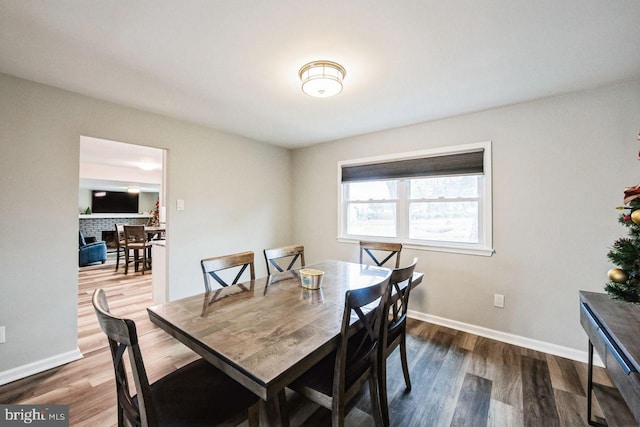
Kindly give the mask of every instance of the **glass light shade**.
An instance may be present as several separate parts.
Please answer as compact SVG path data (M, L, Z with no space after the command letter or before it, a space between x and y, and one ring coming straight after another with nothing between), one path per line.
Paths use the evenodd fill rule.
M343 90L342 81L346 74L344 67L334 62L328 61L314 61L303 66L299 72L299 76L302 82L302 88L303 92L311 96L318 97L330 97L338 94Z

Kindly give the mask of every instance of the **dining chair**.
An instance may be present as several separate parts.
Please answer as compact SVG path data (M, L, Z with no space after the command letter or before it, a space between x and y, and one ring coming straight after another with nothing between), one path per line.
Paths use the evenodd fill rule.
M250 272L250 280L255 280L254 259L254 253L250 251L239 253L214 257L200 260L204 280L205 290L210 293L214 288L227 287L227 286L237 284L241 277L248 267ZM236 270L238 266L237 273L231 284L226 282L217 272L230 269Z
M267 275L271 274L270 266L272 266L279 272L287 271L291 270L298 259L300 260L300 268L305 267L304 250L304 245L293 245L282 247L269 249L265 249L264 253L267 269ZM289 262L288 266L285 268L278 263L278 261L283 262Z
M383 338L384 316L388 309L389 285L390 273L379 282L372 286L346 291L339 344L337 349L291 383L289 387L309 399L332 411L332 426L344 426L346 412L345 407L358 393L367 381L368 382L373 416L377 427L383 424L378 392L378 367L379 347ZM350 338L351 320L354 314L359 318L362 328ZM376 305L369 311L365 310L365 306Z
M257 426L258 418L257 397L251 392L203 359L198 359L150 384L146 372L139 344L135 321L117 317L111 314L104 289L95 289L92 300L100 327L107 336L115 370L118 420L118 426L204 426L237 424L248 418L250 426ZM136 394L132 395L126 370L130 370ZM126 350L128 358L123 357Z
M150 252L151 244L147 238L147 233L145 232L144 225L124 225L125 249L125 275L128 274L129 263L134 263L134 267L138 272L138 265L142 263L142 274L144 274L145 270L151 266L151 257ZM133 259L129 258L133 255Z
M380 397L380 403L384 425L389 427L389 416L386 381L386 361L390 354L399 346L401 363L407 392L411 391L411 385L408 367L406 343L406 327L407 313L413 274L419 258L415 258L410 266L394 269L391 273L389 291L389 307L383 343L379 348L380 352L380 359L378 376Z
M377 242L365 241L360 241L360 264L364 263L363 255L366 253L376 266L383 266L395 256L396 260L395 264L395 268L398 268L400 264L400 256L402 248L402 244L398 243ZM382 257L382 261L378 259Z
M116 266L115 270L117 273L119 266L121 253L125 257L125 252L126 248L125 246L124 225L126 224L121 224L115 223L116 241L116 250L117 248L116 257Z

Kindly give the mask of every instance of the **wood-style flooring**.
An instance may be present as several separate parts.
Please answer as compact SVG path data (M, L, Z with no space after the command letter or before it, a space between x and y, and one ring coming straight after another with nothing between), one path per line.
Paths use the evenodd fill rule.
M399 426L586 426L586 384L587 370L585 364L431 324L409 320L408 355L413 390L406 394L397 350L388 360L388 387L391 425ZM113 426L117 424L114 375L106 339L98 326L91 302L93 289L104 288L108 296L112 312L136 321L149 380L153 381L198 357L192 351L152 324L147 317L146 307L151 305L151 275L115 273L113 264L80 269L78 293L78 340L83 359L0 387L0 403L47 404L70 404L70 425L75 426ZM317 426L330 425L329 411L302 400L300 396L288 394L292 425ZM346 422L348 426L372 426L368 391L365 389L351 406ZM604 370L597 368L594 374L596 382L611 385ZM596 402L594 408L595 415L602 415Z

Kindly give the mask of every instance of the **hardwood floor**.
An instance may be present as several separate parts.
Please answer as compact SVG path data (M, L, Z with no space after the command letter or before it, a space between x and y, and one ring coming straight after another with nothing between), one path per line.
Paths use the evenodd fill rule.
M410 319L408 326L408 359L413 387L411 393L404 393L404 384L398 350L388 358L388 387L391 425L399 426L586 426L586 384L587 370L585 364L522 348L458 331ZM78 302L78 340L84 359L0 387L0 403L70 404L70 425L75 426L113 426L117 423L114 376L106 338L99 328L91 302L92 291L98 287L106 289L112 311L136 322L144 359L150 381L154 381L169 372L197 358L193 352L152 324L147 317L146 307L151 305L151 275L114 273L114 265L83 268L79 273ZM330 425L329 411L305 401L298 395L288 394L292 425L319 426ZM350 426L372 426L368 393L365 387L351 407L346 424ZM603 369L597 368L594 373L595 382L611 385ZM602 415L594 400L595 415Z

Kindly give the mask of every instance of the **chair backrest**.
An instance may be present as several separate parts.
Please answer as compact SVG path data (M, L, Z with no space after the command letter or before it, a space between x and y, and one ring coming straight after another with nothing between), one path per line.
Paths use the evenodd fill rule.
M249 266L250 274L250 280L255 280L254 259L254 253L250 251L239 253L209 258L200 260L204 279L205 289L208 292L215 288L224 287L231 285L237 284L244 272ZM239 270L231 283L228 283L217 274L218 271L234 268L239 267Z
M268 249L263 250L266 263L268 276L271 274L270 266L272 266L279 272L291 270L298 259L300 260L300 267L305 267L304 250L304 245L293 245L284 247ZM289 261L288 267L284 268L278 263L278 259L281 262Z
M384 266L385 263L395 256L396 257L395 268L398 268L400 264L400 256L402 248L402 244L398 243L375 242L367 241L360 241L360 264L363 264L363 254L366 253L374 262L376 266ZM382 260L378 260L379 256ZM387 257L382 258L383 256Z
M135 323L131 320L115 317L110 312L105 292L101 289L96 289L93 294L92 302L97 316L100 327L107 336L112 356L116 382L119 426L128 425L154 426L158 425L155 407L152 398L151 390L139 346ZM137 404L133 400L129 387L125 363L124 351L128 352L129 365L137 394Z
M378 349L383 339L383 328L386 324L385 319L385 314L388 310L390 272L379 282L371 286L347 291L345 295L345 305L343 315L339 348L334 368L333 397L345 396L345 382L348 375L358 377L371 367L376 367ZM363 326L363 330L349 338L349 328L354 313L356 314ZM371 310L362 310L366 306L377 303Z
M120 246L121 242L124 243L125 237L124 232L124 228L125 224L120 224L116 223L115 226L117 245Z
M123 225L124 231L124 236L125 244L136 243L147 243L147 238L146 233L144 229L144 225Z
M419 258L414 258L413 262L408 266L394 269L391 273L389 291L391 295L394 290L396 294L390 301L390 317L388 323L388 335L393 335L394 332L403 326L406 322L408 305L412 282L413 273Z

